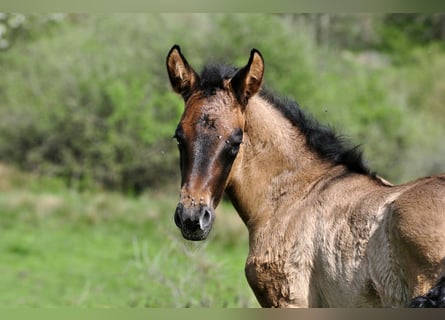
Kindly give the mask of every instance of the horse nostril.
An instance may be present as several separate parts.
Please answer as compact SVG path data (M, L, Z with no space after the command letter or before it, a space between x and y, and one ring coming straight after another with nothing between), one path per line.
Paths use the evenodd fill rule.
M199 220L199 224L202 231L203 229L203 231L209 227L212 221L212 213L208 207L204 207L201 212L201 213Z

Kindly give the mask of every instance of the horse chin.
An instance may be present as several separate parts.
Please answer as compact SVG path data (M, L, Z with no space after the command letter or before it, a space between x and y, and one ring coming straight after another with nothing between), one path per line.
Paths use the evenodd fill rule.
M201 241L206 240L210 232L211 228L211 225L208 229L204 230L200 230L193 232L189 232L186 230L181 229L182 237L183 235L184 239L191 241Z
M193 229L185 228L181 228L180 227L183 238L190 241L201 241L206 240L212 228L213 222L212 220L212 222L202 229L202 228Z

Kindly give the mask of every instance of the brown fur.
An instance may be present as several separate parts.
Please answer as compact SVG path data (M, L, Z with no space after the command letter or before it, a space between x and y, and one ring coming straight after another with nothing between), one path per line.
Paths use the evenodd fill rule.
M295 144L294 128L289 128L284 119L278 117L283 123L268 122L268 126L274 125L273 130L264 128L260 116L267 105L257 97L249 103L246 110L246 134L253 127L261 132L275 132L276 136L270 136L267 143L260 141L261 154L257 150L257 141L248 136L235 162L229 182L229 194L249 230L250 238L250 251L246 266L246 275L262 306L356 306L404 306L413 297L425 293L443 273L443 266L445 254L445 176L426 178L405 185L393 186L384 181L367 176L352 174L335 181L335 177L343 175L345 168L331 166L302 151L305 143L302 139Z
M180 123L189 140L193 140L200 134L195 121L203 111L217 121L216 131L219 137L227 137L233 128L243 128L243 141L229 173L219 189L211 184L213 176L201 177L191 168L185 176L181 192L181 205L190 207L184 196L202 198L213 207L217 206L224 188L249 231L249 251L245 271L247 279L261 306L269 307L405 307L413 297L426 293L445 272L445 175L425 178L402 185L393 185L382 178L351 172L345 166L324 160L308 149L304 135L264 99L257 95L261 81L263 64L261 56L252 52L250 62L243 70L244 76L235 89L229 80L224 89L212 97L200 98L197 92L186 98L186 109ZM209 159L208 174L221 175L221 162ZM168 57L169 72L188 70L188 65L179 67ZM221 150L221 143L215 139L215 150ZM178 57L178 52L168 56Z

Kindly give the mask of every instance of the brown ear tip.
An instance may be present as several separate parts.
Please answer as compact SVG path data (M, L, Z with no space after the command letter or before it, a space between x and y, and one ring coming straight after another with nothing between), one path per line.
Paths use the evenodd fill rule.
M169 51L168 56L174 51L178 51L180 53L181 51L180 46L176 44L174 44Z
M259 63L264 64L264 60L262 55L259 50L258 50L255 48L254 47L251 51L249 62L250 65L255 59L257 62L261 62Z
M254 48L252 48L251 51L251 56L255 56L253 55L258 54L262 59L262 55L261 53L258 49Z

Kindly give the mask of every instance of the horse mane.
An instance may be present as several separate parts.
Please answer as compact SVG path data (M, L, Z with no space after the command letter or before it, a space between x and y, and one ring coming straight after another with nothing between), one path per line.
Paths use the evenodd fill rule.
M335 164L343 165L352 172L373 176L375 175L364 162L363 157L363 152L359 145L352 146L348 140L343 135L339 135L332 127L321 124L311 116L304 113L297 102L284 98L278 96L271 91L263 87L259 94L264 99L275 108L296 127L299 129L306 138L307 145L310 150L314 152L323 159L334 163Z
M259 94L261 98L265 99L296 127L301 131L306 138L307 144L310 150L314 152L323 159L344 166L353 172L373 176L376 174L370 170L363 160L363 153L359 145L352 146L344 136L337 134L333 128L321 124L311 116L304 113L297 102L279 96L263 86ZM205 65L200 75L200 79L199 83L200 89L204 95L209 96L214 95L216 91L224 88L224 80L232 78L238 69L232 66L215 64Z

